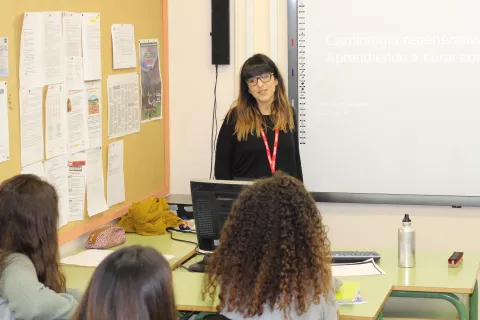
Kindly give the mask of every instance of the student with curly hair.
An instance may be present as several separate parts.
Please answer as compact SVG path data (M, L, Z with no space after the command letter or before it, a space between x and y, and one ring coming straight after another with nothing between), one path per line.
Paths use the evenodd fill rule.
M224 226L219 245L213 254L206 270L206 275L203 287L203 298L213 298L218 292L220 301L218 309L222 315L232 320L249 318L254 319L337 319L337 304L335 300L331 266L331 251L326 229L322 222L322 218L313 199L299 180L283 174L277 175L257 181L253 185L245 187L234 204L231 212Z

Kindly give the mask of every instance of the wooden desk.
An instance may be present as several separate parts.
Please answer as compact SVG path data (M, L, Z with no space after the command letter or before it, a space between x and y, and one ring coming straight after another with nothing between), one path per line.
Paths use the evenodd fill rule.
M118 249L126 246L135 245L148 246L152 247L163 254L172 255L175 257L171 259L170 258L169 263L173 269L179 267L182 263L195 254L196 248L194 244L173 240L171 239L170 234L167 234L155 236L143 236L135 234L127 234L125 243L115 248ZM174 232L173 234L174 238L193 242L197 244L197 238L195 234Z
M378 264L385 271L387 275L375 276L349 277L339 277L344 282L360 282L360 293L367 303L362 305L341 306L339 311L342 319L382 319L382 310L389 296L443 299L452 303L457 309L461 319L478 319L477 312L478 291L476 281L480 259L480 253L465 253L463 264L458 268L448 268L447 259L452 252L417 251L417 264L415 268L405 269L397 267L397 249L377 250L382 257ZM176 303L179 310L202 311L214 311L218 301L213 302L201 300L201 288L204 274L198 273L190 273L178 267L173 273L173 280ZM171 240L169 235L147 237L129 234L126 242L123 246L136 244L146 246L151 246L165 254L175 255L170 261L173 270L193 254L194 245ZM85 291L95 268L61 265L67 280L67 287ZM454 294L470 294L470 309L468 313L466 308ZM192 234L175 234L177 238L196 242L196 236Z
M480 253L465 253L464 260L460 268L448 268L447 260L451 252L441 251L417 251L416 257L417 263L415 268L398 268L397 249L375 250L380 253L382 257L378 264L387 274L379 276L345 277L338 277L345 282L360 282L360 294L368 302L362 305L340 306L341 319L381 319L383 307L390 296L395 297L430 298L447 300L456 307L461 319L478 320L478 291L476 282L480 261ZM177 294L177 304L184 310L215 312L215 307L201 300L200 294L194 295L193 290L201 290L202 275L189 273L182 269L177 269L173 274L179 284L183 273L192 289L191 293ZM470 295L469 311L455 294L466 294ZM185 289L179 288L175 290L185 291ZM199 258L193 258L191 263Z
M172 240L167 232L167 234L156 236L143 236L135 234L127 234L125 243L113 249L118 249L127 246L135 245L148 246L152 247L163 254L173 255L174 257L168 261L173 270L196 253L195 245L188 243ZM82 267L62 264L61 268L67 280L67 287L77 289L84 292L94 272L95 268L87 267ZM196 234L174 233L174 237L180 239L195 242L197 242Z
M392 287L390 282L386 281L387 279L382 276L373 276L371 277L349 277L341 280L359 282L360 286L361 296L368 302L365 304L357 305L341 306L339 311L342 320L358 319L363 320L369 320L382 319L382 310L391 292ZM173 273L175 296L177 308L182 311L216 312L216 306L218 303L218 298L212 305L211 300L203 301L201 297L201 288L204 274L200 273L193 273L180 269L176 269Z
M390 249L388 250L376 250L383 256L378 264L386 273L386 277L392 282L392 297L426 298L447 300L454 305L458 312L460 319L465 319L478 320L478 293L477 278L480 262L480 253L465 252L462 265L457 268L449 268L447 262L448 258L452 252L442 251L423 251L421 250L416 252L416 268L399 268L397 264L397 249ZM455 294L468 294L470 298L469 301L469 311L465 306Z

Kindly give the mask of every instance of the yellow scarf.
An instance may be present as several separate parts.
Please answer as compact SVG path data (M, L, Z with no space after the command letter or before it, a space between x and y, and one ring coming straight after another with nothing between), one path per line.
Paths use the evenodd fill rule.
M126 232L136 233L142 235L157 235L164 234L167 228L180 226L182 220L170 211L167 201L162 198L150 198L143 201L134 203L129 207L129 211L127 215L123 216L117 224L125 229Z

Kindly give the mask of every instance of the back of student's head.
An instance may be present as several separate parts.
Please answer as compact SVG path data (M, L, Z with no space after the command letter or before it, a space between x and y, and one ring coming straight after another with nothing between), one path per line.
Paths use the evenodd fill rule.
M152 247L130 246L115 251L104 259L95 271L74 319L81 320L145 320L154 319L177 320L177 315L174 299L171 272L170 266L165 258Z
M12 253L20 253L29 257L35 267L39 281L56 292L65 292L65 279L59 270L58 261L58 250L57 229L59 216L58 207L58 196L53 186L34 175L18 175L3 182L0 186L0 274L6 266L6 258Z
M260 180L249 186L245 187L234 204L222 232L219 246L215 251L209 263L203 289L204 296L209 295L213 298L213 293L217 288L217 282L220 283L220 309L239 312L247 316L261 315L265 304L278 308L286 314L291 310L301 314L307 311L310 303L319 303L322 296L326 298L332 289L332 278L330 266L330 246L325 228L315 202L299 180L280 173L272 177Z

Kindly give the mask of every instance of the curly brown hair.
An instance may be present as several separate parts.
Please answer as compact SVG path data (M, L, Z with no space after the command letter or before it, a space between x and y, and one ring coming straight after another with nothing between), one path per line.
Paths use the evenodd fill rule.
M299 180L279 172L272 177L259 180L250 186L246 186L238 197L224 226L220 240L220 244L213 254L207 267L202 290L203 298L214 298L219 287L219 310L234 311L239 312L246 317L259 316L263 314L265 303L272 309L279 308L287 319L292 309L300 315L306 312L312 303L319 304L322 296L327 300L329 292L333 292L331 266L331 251L326 229L322 222L322 218L312 197Z

